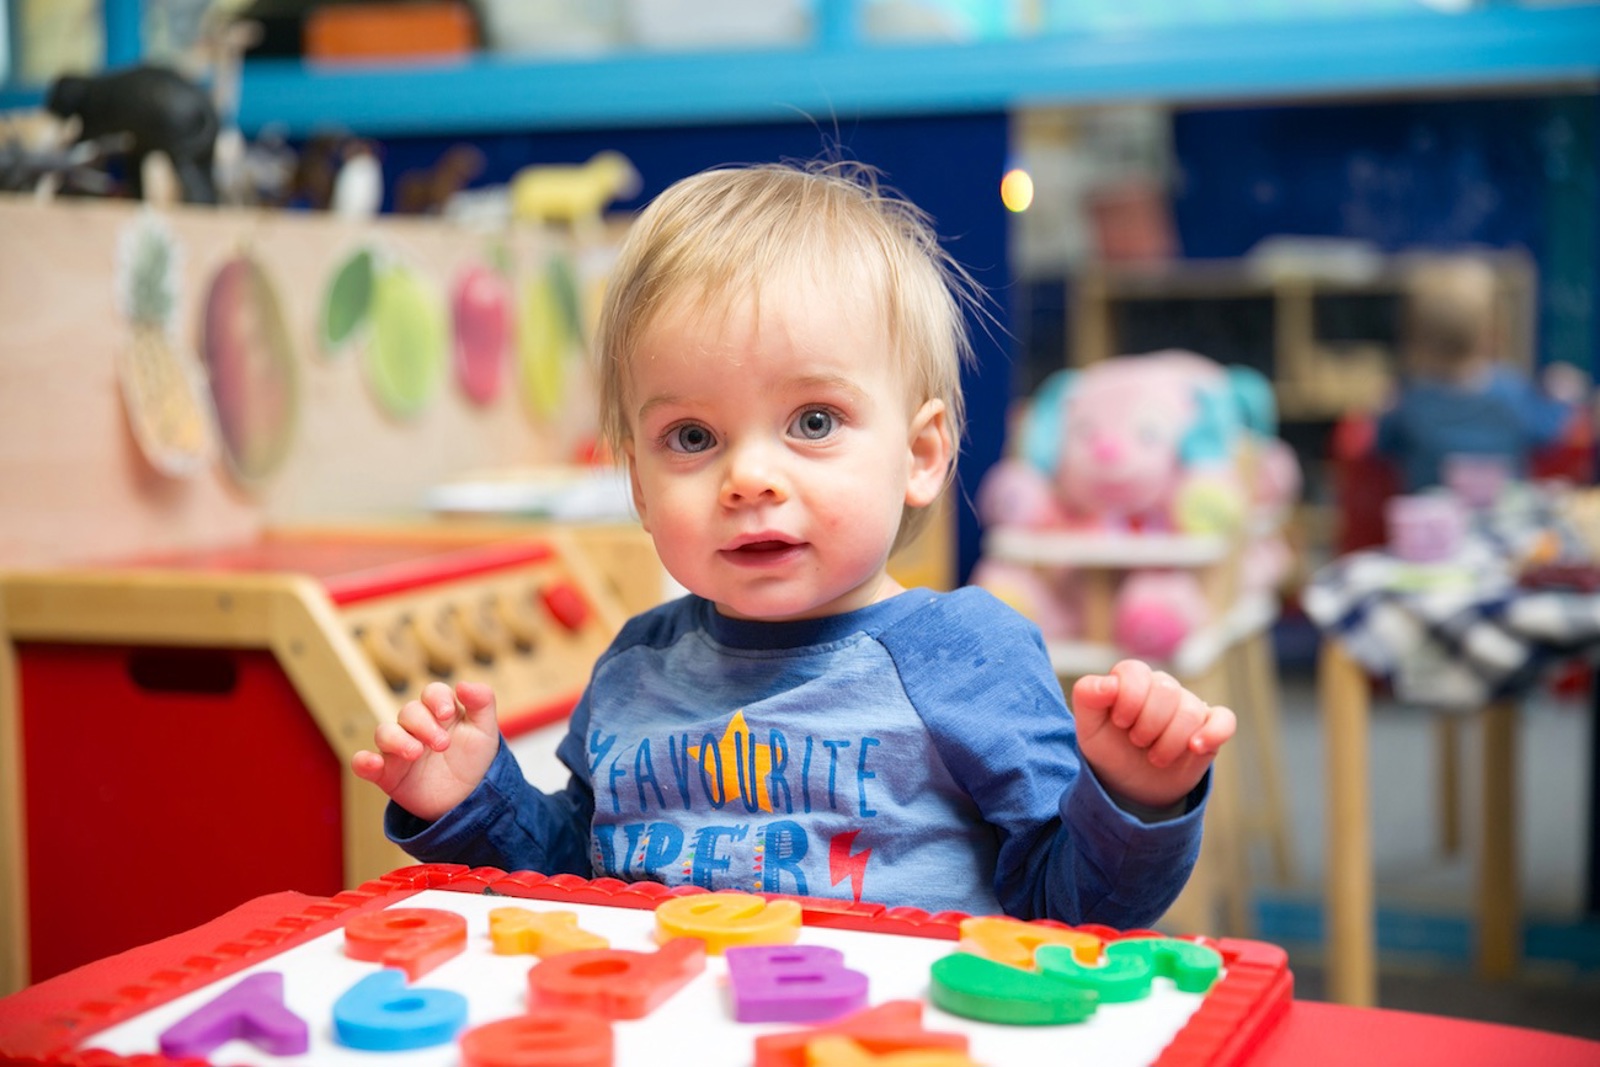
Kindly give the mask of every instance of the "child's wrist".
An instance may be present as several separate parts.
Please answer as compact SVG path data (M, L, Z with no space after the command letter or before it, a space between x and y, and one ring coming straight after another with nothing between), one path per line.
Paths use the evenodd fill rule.
M1154 805L1144 804L1121 796L1108 788L1106 792L1118 808L1145 823L1155 823L1167 821L1180 817L1188 812L1188 798L1184 797L1170 804L1164 805Z

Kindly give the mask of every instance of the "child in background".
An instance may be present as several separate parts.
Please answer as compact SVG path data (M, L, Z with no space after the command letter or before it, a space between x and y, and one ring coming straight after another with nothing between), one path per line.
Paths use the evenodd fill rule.
M928 909L1140 927L1156 921L1182 888L1198 852L1208 768L1236 720L1138 661L1075 683L1071 714L1034 626L982 590L904 590L885 571L890 552L913 536L949 483L962 424L961 362L970 352L963 313L977 287L941 248L925 217L859 165L717 169L678 182L632 225L604 301L599 336L603 432L627 463L638 513L668 572L691 593L632 619L598 661L557 753L573 773L565 791L545 795L526 782L496 727L493 694L482 684L432 684L375 733L376 751L357 753L351 767L391 796L385 832L419 860L870 901Z
M1496 278L1490 266L1478 257L1461 256L1433 261L1415 269L1408 286L1401 328L1402 380L1395 399L1378 420L1375 448L1398 463L1404 489L1410 493L1446 482L1452 456L1500 460L1509 478L1525 476L1531 453L1560 439L1577 413L1587 386L1584 374L1567 363L1552 364L1545 372L1543 390L1497 360Z

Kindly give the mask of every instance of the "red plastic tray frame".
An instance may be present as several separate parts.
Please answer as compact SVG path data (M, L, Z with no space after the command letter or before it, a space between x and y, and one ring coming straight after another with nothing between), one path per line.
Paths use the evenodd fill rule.
M356 915L388 907L425 889L650 910L669 897L708 892L698 887L669 887L656 883L505 872L495 868L437 864L407 867L302 909L136 983L104 991L63 1014L39 1022L22 1034L0 1035L0 1064L50 1067L201 1067L203 1060L171 1060L159 1055L127 1057L82 1046L91 1035L344 925ZM1240 939L1195 939L1221 952L1225 974L1151 1067L1241 1067L1285 1013L1292 1002L1293 980L1284 950L1266 943ZM821 899L788 897L800 901L805 925L956 941L964 914ZM1045 925L1086 931L1107 940L1153 935L1153 931L1119 931L1093 924L1073 927L1044 920Z

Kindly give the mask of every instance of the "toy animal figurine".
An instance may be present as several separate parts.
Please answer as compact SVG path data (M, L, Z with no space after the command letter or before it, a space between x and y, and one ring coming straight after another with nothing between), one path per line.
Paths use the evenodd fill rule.
M459 144L447 149L432 168L405 172L398 179L395 190L394 211L400 214L441 214L448 202L482 172L486 162L482 152L470 144Z
M106 196L115 192L115 183L103 166L106 159L123 151L132 143L125 133L66 145L71 135L64 132L65 123L42 109L20 109L0 113L0 192L31 192L44 199L58 193Z
M206 90L166 68L142 66L91 77L64 74L51 85L46 101L47 110L63 119L76 118L80 124L78 141L96 141L116 134L130 134L128 188L135 197L143 196L142 171L146 157L158 151L170 160L185 202L213 204L218 200L213 178L213 155L219 128L217 113Z
M1275 414L1269 382L1251 370L1223 366L1193 353L1174 350L1102 361L1080 371L1060 371L1039 387L1018 423L1013 456L996 465L980 484L975 503L985 526L1122 533L1133 539L1145 532L1243 537L1252 516L1286 503L1298 492L1298 466L1290 450L1274 436ZM1118 583L1112 610L1112 640L1127 653L1166 659L1211 612L1192 571L1130 568ZM972 578L1032 616L1049 639L1080 636L1079 576L1067 569L1045 569L985 557ZM1280 580L1287 565L1287 548L1274 535L1250 550L1249 579L1265 588Z
M529 166L514 175L510 188L511 213L514 220L541 223L566 223L577 229L597 229L602 211L615 200L628 199L638 194L641 186L640 176L628 159L617 151L601 151L582 164Z

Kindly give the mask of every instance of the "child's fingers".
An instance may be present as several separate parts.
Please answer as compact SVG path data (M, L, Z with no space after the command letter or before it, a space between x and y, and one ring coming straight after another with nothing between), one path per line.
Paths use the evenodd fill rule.
M416 699L402 706L396 720L397 728L427 747L441 751L449 745L449 733L439 722L435 710ZM375 734L381 751L385 751L383 737L387 724L381 724ZM401 754L402 750L396 749L394 754Z
M1214 755L1236 733L1237 721L1235 713L1229 708L1222 706L1211 706L1205 721L1190 739L1189 747L1192 752L1201 755Z
M425 743L409 731L400 723L381 723L374 732L374 740L377 753L386 761L392 757L412 762L422 756L426 750Z
M424 687L418 699L426 707L440 727L447 730L457 719L458 707L455 694L451 687L441 682L432 682Z
M1147 746L1146 758L1153 767L1162 768L1170 766L1192 750L1192 741L1200 732L1207 719L1209 712L1207 705L1193 694L1184 692L1181 700L1173 707L1173 712L1160 735Z
M1114 665L1111 673L1117 678L1117 695L1111 710L1112 721L1120 729L1128 729L1149 701L1161 676L1142 661L1129 659L1121 661Z
M1084 728L1086 718L1097 725L1103 719L1117 699L1118 679L1112 675L1086 675L1078 678L1073 685L1071 706L1074 716L1079 720L1080 728Z
M467 722L492 733L496 728L496 703L493 688L487 684L463 681L457 684L454 697Z
M1157 671L1150 687L1150 694L1144 700L1144 706L1126 713L1119 704L1112 714L1114 724L1123 714L1128 718L1128 744L1148 750L1187 720L1190 729L1201 724L1197 707L1206 707L1169 676Z
M376 753L366 750L359 750L352 756L350 767L357 777L370 782L377 783L382 776L385 765L383 758Z

